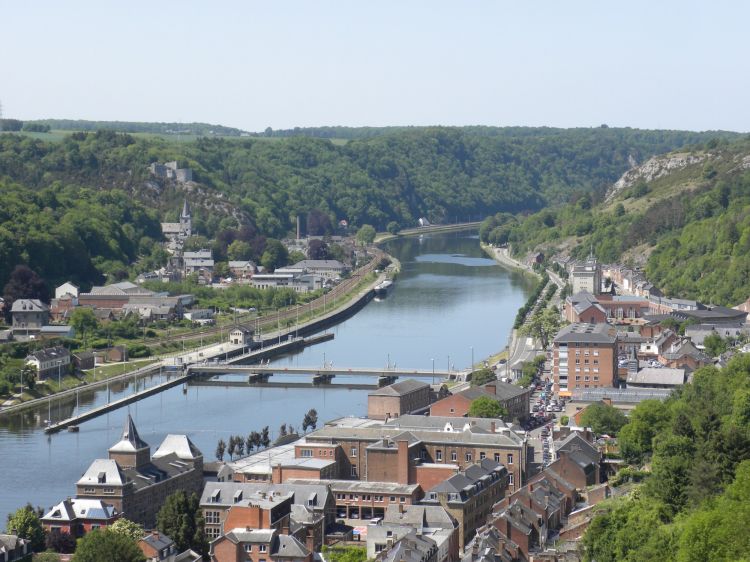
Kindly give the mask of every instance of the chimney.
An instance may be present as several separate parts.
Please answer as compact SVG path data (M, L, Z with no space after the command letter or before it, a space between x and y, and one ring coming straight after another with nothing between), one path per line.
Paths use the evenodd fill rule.
M279 484L283 483L283 472L282 468L280 464L277 464L272 467L272 484Z
M397 462L397 482L400 484L409 484L409 469L408 446L408 441L404 440L402 441L398 441Z
M495 433L496 429L496 424L494 420L493 419L490 424L491 433Z
M151 533L154 539L158 540L160 536L159 531L157 530L152 530L152 533Z
M308 550L312 553L316 551L315 544L315 536L314 531L312 526L307 528L305 543Z

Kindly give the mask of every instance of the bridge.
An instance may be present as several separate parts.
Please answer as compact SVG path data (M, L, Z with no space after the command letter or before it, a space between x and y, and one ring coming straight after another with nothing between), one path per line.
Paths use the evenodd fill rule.
M272 376L289 376L312 375L314 383L329 383L336 376L378 377L380 386L386 385L396 381L399 377L414 377L437 378L444 380L465 379L466 372L457 371L406 369L391 367L373 368L341 367L335 367L331 364L315 367L306 367L259 365L238 365L236 357L232 362L218 363L194 364L187 366L187 376L206 375L235 374L247 374L249 382L266 382Z

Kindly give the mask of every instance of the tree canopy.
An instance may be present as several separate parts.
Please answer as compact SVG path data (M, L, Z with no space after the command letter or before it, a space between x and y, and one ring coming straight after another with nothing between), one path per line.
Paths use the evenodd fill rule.
M507 417L508 413L506 409L500 405L498 401L488 396L482 396L472 401L468 413L468 417L491 418L502 418Z
M115 562L146 562L146 557L134 541L128 535L106 530L92 530L79 539L72 562L100 562L104 560Z

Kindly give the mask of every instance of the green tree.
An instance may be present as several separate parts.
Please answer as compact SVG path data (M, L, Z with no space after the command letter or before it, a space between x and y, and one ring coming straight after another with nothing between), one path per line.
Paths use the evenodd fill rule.
M217 460L219 461L223 461L223 459L226 449L226 444L223 439L219 439L218 443L217 444L215 455Z
M622 455L626 461L632 464L638 464L653 452L653 440L655 436L666 428L671 420L671 413L660 400L647 400L640 403L630 414L628 423L622 427L618 435L618 441Z
M488 396L482 396L472 401L468 413L468 417L491 418L502 418L507 417L508 413L504 407L500 405L498 401Z
M728 343L716 333L711 333L704 338L704 346L707 354L711 357L718 357L728 349Z
M288 262L288 252L284 245L278 240L269 239L266 244L266 248L261 258L261 263L267 270L272 271L287 264Z
M13 534L30 541L31 549L35 552L39 552L45 548L45 534L40 519L39 512L32 507L30 503L25 506L18 509L13 513L8 516L6 528L7 532Z
M126 518L120 518L107 528L108 531L121 534L131 539L132 541L137 543L146 534L142 526Z
M317 425L318 421L318 415L317 411L313 408L308 411L305 415L303 419L302 428L305 433L308 428L315 429Z
M493 381L497 380L494 372L488 368L482 368L477 370L472 373L471 384L473 386L481 386Z
M269 426L265 426L262 430L261 437L261 443L264 448L268 448L271 444Z
M35 389L35 385L38 377L37 367L32 364L24 364L20 372L21 379L22 385L27 387L31 390Z
M183 551L190 548L202 554L207 553L207 541L204 530L204 523L199 503L199 497L195 494L188 495L181 490L169 496L157 515L157 529L174 540L178 550Z
M586 408L581 417L581 424L586 427L591 427L595 433L600 434L617 435L621 428L628 422L623 412L612 406L601 403L592 403Z
M76 307L71 313L69 320L70 325L74 328L77 335L81 335L85 333L91 334L98 329L99 323L92 308L87 307Z
M229 260L237 261L250 260L253 255L253 250L251 246L248 242L240 240L235 240L227 247L227 256Z
M399 223L395 221L390 221L387 225L386 229L389 234L395 235L399 233L400 227Z
M553 307L548 307L536 312L527 324L521 330L522 335L527 335L539 339L545 349L548 345L550 340L560 329L562 322L559 311Z
M33 562L59 562L61 557L55 552L42 552L34 556Z
M88 533L78 540L77 548L71 562L100 562L104 561L119 562L146 562L146 557L134 541L127 535L105 530L93 530Z
M365 223L358 231L356 235L356 239L359 243L363 245L367 245L372 244L375 238L376 234L375 228L371 225Z

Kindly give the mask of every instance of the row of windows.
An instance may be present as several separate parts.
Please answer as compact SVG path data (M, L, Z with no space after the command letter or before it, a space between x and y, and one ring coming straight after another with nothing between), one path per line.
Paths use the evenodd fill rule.
M264 553L267 552L267 545L265 544L259 544L258 546L257 544L258 552ZM253 545L251 544L244 544L244 549L246 553L249 553L253 551Z
M359 500L361 495L356 494L336 493L336 500ZM384 501L384 496L378 495L362 494L362 501L372 501L380 503ZM405 503L407 497L403 496L390 496L388 500L392 503L397 502L397 497L400 503Z
M436 455L436 462L443 462L443 451L439 449L435 451ZM470 451L465 454L465 461L470 463L473 459L473 455ZM499 463L502 462L500 453L494 453L494 460ZM513 454L509 453L507 455L507 464L513 464ZM451 451L451 461L457 461L457 451ZM480 460L484 460L486 457L486 452L480 452L479 457Z
M580 365L580 359L578 358L576 358L575 363L576 365ZM593 362L594 365L598 365L599 363L600 362L596 359L594 359ZM589 363L589 359L585 359L584 362L584 364L588 365Z
M593 382L597 382L599 381L599 377L597 376L593 376ZM588 382L590 379L590 377L588 376L584 376L584 381ZM575 378L576 381L580 381L581 380L581 376L577 375Z

